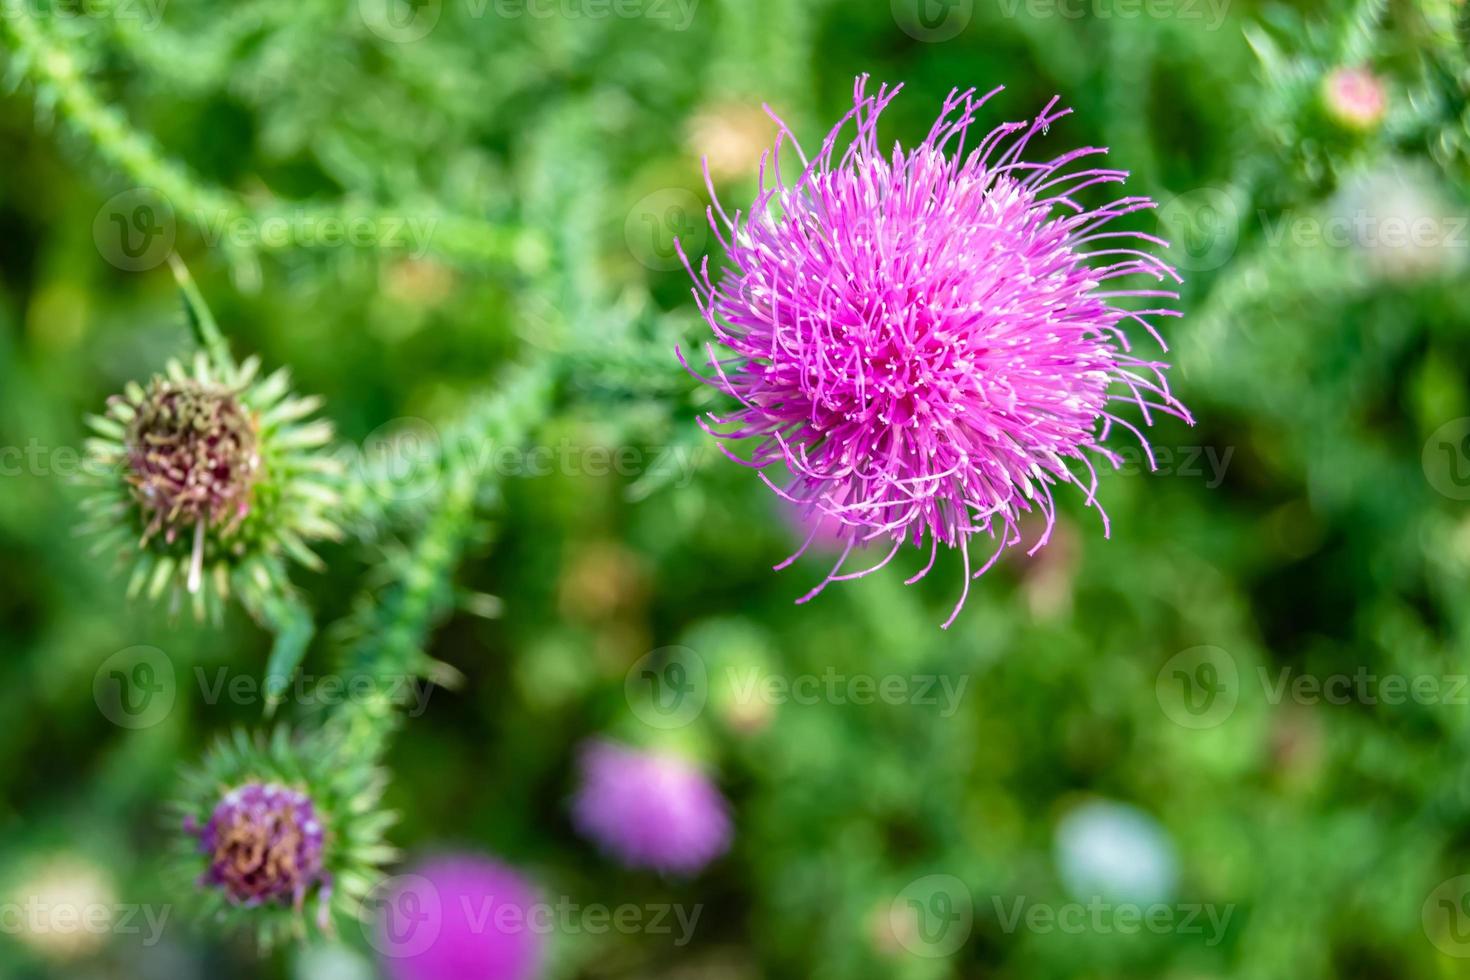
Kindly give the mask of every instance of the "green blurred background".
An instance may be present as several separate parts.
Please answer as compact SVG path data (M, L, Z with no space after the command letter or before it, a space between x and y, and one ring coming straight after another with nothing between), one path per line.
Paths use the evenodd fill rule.
M161 804L212 735L261 719L256 698L205 699L197 677L259 677L271 638L237 610L218 629L122 599L122 584L74 533L81 493L66 476L83 415L190 343L164 256L171 246L188 262L236 349L291 368L299 391L322 394L345 442L370 448L407 429L426 439L515 363L580 345L609 359L575 376L531 442L561 452L551 475L503 475L455 580L461 600L428 647L465 676L458 690L435 690L392 748L394 839L411 854L458 846L499 856L573 903L701 906L694 937L573 930L552 937L551 977L1385 978L1470 976L1470 511L1470 327L1465 10L1449 0L1273 5L1247 0L624 0L442 0L412 7L399 0L124 0L86 4L4 3L0 202L0 811L0 977L372 977L368 943L257 958L246 943L188 923L188 902L163 885ZM859 72L908 87L884 118L883 140L919 141L951 87L1008 85L980 121L1026 118L1056 93L1077 110L1032 152L1101 144L1163 208L1131 226L1169 237L1186 280L1182 319L1164 321L1176 391L1200 424L1164 421L1150 433L1163 464L1103 476L1112 540L1075 494L1064 494L1055 541L1034 559L1011 556L978 583L954 628L940 631L961 583L957 555L908 588L923 554L795 607L831 556L772 573L801 537L751 473L720 459L691 419L712 404L664 353L703 334L669 236L704 251L702 154L727 204L750 199L771 105L810 146L846 108ZM733 852L690 882L619 871L573 834L566 813L578 743L597 732L695 754L717 773L736 813ZM162 650L176 673L173 708L143 729L113 725L92 693L107 658L141 644ZM295 574L325 626L345 615L401 539L396 532L325 548L327 572ZM674 728L648 712L636 689L642 657L674 645L704 672L695 709ZM1333 70L1365 67L1387 98L1383 116L1350 120L1328 94ZM21 914L37 904L170 912L157 937L141 914L88 931ZM813 699L751 695L750 678L831 678ZM330 217L374 214L372 242L319 241ZM123 247L143 187L163 251ZM330 673L335 634L324 628L303 669ZM257 242L271 213L289 219L283 240ZM604 474L599 447L641 454ZM886 682L893 697L850 696ZM1394 223L1428 233L1402 244Z

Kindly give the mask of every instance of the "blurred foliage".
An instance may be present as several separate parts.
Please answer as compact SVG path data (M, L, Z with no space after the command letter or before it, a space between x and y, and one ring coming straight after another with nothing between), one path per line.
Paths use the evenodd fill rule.
M128 271L106 240L112 200L147 187L172 207L171 230L236 351L291 368L301 390L322 393L346 443L372 449L409 427L437 446L506 450L477 464L432 452L427 488L388 479L356 503L392 512L388 529L324 549L328 571L295 575L322 624L302 668L317 678L363 654L436 660L444 681L391 744L396 843L411 852L458 844L500 855L574 903L703 906L691 944L653 933L555 936L552 974L561 977L1433 977L1470 975L1456 876L1470 872L1470 698L1452 682L1470 672L1470 521L1456 447L1470 428L1470 302L1464 286L1470 182L1465 7L1451 0L1228 2L1094 0L959 0L937 33L915 3L737 0L612 4L286 0L5 4L0 179L0 632L0 885L8 912L39 894L173 911L159 943L125 930L43 935L0 919L0 976L321 978L371 951L360 935L336 963L281 951L262 963L240 943L190 926L158 871L170 831L158 817L178 772L216 732L261 719L260 699L204 696L216 676L259 677L272 637L236 612L217 630L123 601L120 583L73 534L81 494L65 476L85 413L189 344L166 267ZM691 422L705 404L669 351L702 335L684 273L667 260L666 232L703 248L701 154L733 200L752 191L770 105L812 142L845 108L857 72L909 86L886 117L886 139L918 140L951 87L1008 85L984 119L1023 118L1056 93L1077 109L1045 146L1103 145L1163 207L1136 225L1168 236L1187 280L1183 319L1167 321L1177 391L1201 424L1164 423L1151 435L1171 462L1103 476L1112 540L1074 498L1052 545L1032 560L1010 558L979 583L954 629L938 629L960 586L955 555L911 589L900 566L791 605L822 572L820 554L772 574L800 537L751 473L723 463ZM736 809L736 850L700 878L681 882L616 871L573 834L565 814L576 744L599 731L696 753L717 772ZM1078 901L1054 840L1062 816L1098 797L1152 814L1178 861L1169 902L1232 911L1222 931L1016 928L1014 901L1056 909ZM114 726L89 693L112 654L141 644L163 650L178 678L173 710L147 729ZM741 683L759 675L932 678L963 695L931 704L753 700ZM651 726L624 682L651 650L692 649L708 676L705 709L673 731ZM959 879L974 917L958 950L940 957L892 911L934 874ZM1233 709L1200 728L1180 724L1170 658L1208 645L1234 670ZM1278 677L1434 678L1435 699L1275 697ZM1369 128L1341 127L1322 103L1329 72L1362 65L1382 80L1388 111ZM1425 218L1438 233L1425 247L1298 234L1365 211L1370 224ZM365 245L312 241L329 221L371 229ZM276 220L290 231L275 243L231 232ZM516 472L537 446L557 460L544 477Z

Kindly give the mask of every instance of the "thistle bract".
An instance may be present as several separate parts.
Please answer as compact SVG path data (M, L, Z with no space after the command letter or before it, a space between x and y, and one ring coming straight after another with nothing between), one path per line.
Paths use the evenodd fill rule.
M1167 289L1114 288L1112 281L1133 276L1179 281L1173 269L1137 245L1165 243L1148 234L1107 228L1124 215L1154 206L1147 198L1125 197L1088 209L1075 196L1086 187L1124 181L1125 172L1077 165L1104 150L1087 146L1038 163L1022 159L1030 141L1068 113L1051 103L1030 123L1005 123L973 141L970 126L992 93L952 92L922 144L881 152L876 123L898 88L866 94L866 75L856 81L853 107L809 158L781 122L774 150L763 159L755 203L731 217L716 199L709 220L731 263L716 281L706 259L697 271L687 263L702 312L714 333L701 380L735 400L734 410L700 420L719 440L754 440L751 457L727 456L759 470L765 482L809 516L812 529L838 523L842 554L824 581L799 601L811 599L830 581L859 577L887 564L904 544L929 545L929 562L910 582L927 575L940 544L963 552L966 574L956 616L970 585L1009 546L1020 543L1020 515L1038 509L1046 523L1034 547L1044 545L1054 522L1053 486L1072 483L1096 506L1096 458L1116 467L1122 458L1102 445L1115 426L1143 436L1116 408L1127 401L1148 424L1158 412L1189 418L1167 387L1164 363L1133 356L1125 326L1134 322L1159 339L1146 317L1179 315L1150 302L1178 297ZM852 550L877 539L892 542L886 556L865 571L843 571ZM998 543L977 571L971 568L970 538L986 533ZM790 149L801 169L791 183L781 173ZM842 149L842 132L851 123L856 132Z
M108 403L106 414L87 419L96 436L88 441L88 473L98 492L88 502L88 529L102 535L98 547L132 563L129 595L170 596L175 604L188 595L201 616L213 597L224 598L236 587L254 611L269 596L287 588L286 562L289 558L314 567L320 564L307 542L339 536L331 516L337 505L340 464L321 451L332 435L327 422L307 420L318 408L318 399L293 397L284 370L258 380L259 361L251 359L238 367L215 364L200 353L189 370L175 360L145 385L131 383Z

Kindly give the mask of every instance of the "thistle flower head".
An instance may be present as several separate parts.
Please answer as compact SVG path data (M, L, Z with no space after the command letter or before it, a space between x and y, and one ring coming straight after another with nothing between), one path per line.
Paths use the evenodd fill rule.
M1096 505L1096 458L1117 467L1122 459L1102 444L1115 427L1139 431L1115 409L1128 401L1149 425L1158 412L1189 418L1167 388L1163 363L1134 356L1125 326L1137 323L1158 340L1146 317L1179 315L1147 301L1178 298L1171 290L1114 286L1126 277L1179 281L1173 269L1138 246L1166 244L1149 234L1107 229L1111 221L1154 205L1144 197L1123 197L1089 209L1076 194L1093 185L1123 182L1127 173L1081 163L1104 150L1087 146L1038 163L1022 158L1032 139L1068 113L1051 103L1030 123L1004 123L975 141L971 125L992 93L952 92L922 144L882 152L875 128L898 87L867 94L865 75L856 81L853 107L809 158L781 122L774 150L763 160L757 197L748 210L730 216L717 200L709 216L731 265L716 281L705 259L697 271L687 263L702 312L714 333L701 380L735 400L735 409L700 421L719 440L755 440L748 466L811 518L811 528L840 524L841 556L824 581L799 601L809 600L831 581L859 577L887 564L905 542L930 549L929 562L910 582L927 575L941 543L964 553L965 589L946 627L963 604L968 585L1019 539L1021 513L1038 509L1045 517L1044 545L1054 520L1053 486L1074 483ZM876 539L892 542L886 557L865 571L842 571L853 550ZM978 571L971 568L969 540L982 532L997 541ZM801 170L793 182L781 174L793 151ZM787 473L780 487L764 472L772 466Z
M520 873L491 859L472 854L450 854L429 859L395 879L394 888L383 907L385 913L375 942L385 974L393 980L531 980L539 974L546 946L542 931L536 928L537 891ZM414 916L392 916L393 909L412 909Z
M310 888L324 883L323 861L324 829L309 795L281 784L252 781L227 791L203 826L198 828L199 846L210 862L202 882L222 889L232 902L248 906L274 901L300 909Z
M143 385L131 383L108 403L106 414L86 420L96 436L88 441L88 474L97 491L87 503L89 518L86 529L99 534L98 552L112 551L133 565L129 595L191 597L196 613L203 615L212 598L224 598L236 587L250 608L258 610L264 597L287 588L286 563L288 558L315 567L320 564L307 542L340 534L330 517L338 502L339 462L319 451L332 438L330 425L308 419L320 401L292 396L285 371L258 380L259 361L252 358L239 367L215 364L201 352L189 368L170 360L166 372Z
M581 783L572 805L574 823L580 833L592 840L626 866L691 875L727 850L732 835L727 804L720 792L696 766L675 755L640 751L608 741L596 741L584 748L581 759Z
M324 933L334 932L334 918L365 919L362 900L381 878L380 866L397 855L381 838L395 816L379 808L384 781L381 771L325 732L297 738L281 727L269 738L240 732L215 744L198 769L186 774L183 795L175 804L179 832L173 862L181 888L190 888L201 898L203 914L256 933L263 947L304 935L309 921Z
M188 378L179 383L158 376L151 381L125 430L126 478L138 507L147 515L144 540L159 532L171 541L180 533L203 527L230 531L248 514L252 489L260 468L255 425L230 389Z

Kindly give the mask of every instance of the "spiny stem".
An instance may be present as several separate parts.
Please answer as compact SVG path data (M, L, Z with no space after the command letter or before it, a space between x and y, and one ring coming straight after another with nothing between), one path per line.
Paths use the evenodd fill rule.
M170 253L168 260L176 281L183 297L188 321L198 343L208 354L212 362L221 368L233 372L234 364L227 343L215 319L183 260L175 253Z
M348 678L366 677L376 685L376 696L356 701L340 710L330 722L355 758L377 759L396 726L399 707L394 698L408 677L435 679L435 664L423 650L435 621L453 605L452 578L468 538L477 503L488 481L489 446L520 445L550 409L556 387L557 363L549 358L518 370L446 434L440 458L440 477L429 506L427 519L409 553L393 568L393 584L380 595L364 597L359 639L348 652L344 673Z
M455 262L474 265L507 264L535 273L547 262L547 247L541 236L532 230L505 226L438 210L434 205L381 207L376 205L344 208L307 202L278 201L260 209L250 208L231 191L205 186L183 166L164 157L151 139L133 128L122 114L104 104L93 91L75 57L57 40L47 36L30 4L15 4L0 20L0 35L6 35L17 65L46 94L37 98L38 105L53 102L95 148L104 161L121 171L138 187L153 190L182 218L196 223L210 236L244 218L257 230L280 225L287 233L279 235L254 235L250 243L239 248L262 249L326 246L327 240L319 233L328 223L369 227L373 246L386 249L418 246ZM423 240L404 235L405 220L411 217Z

